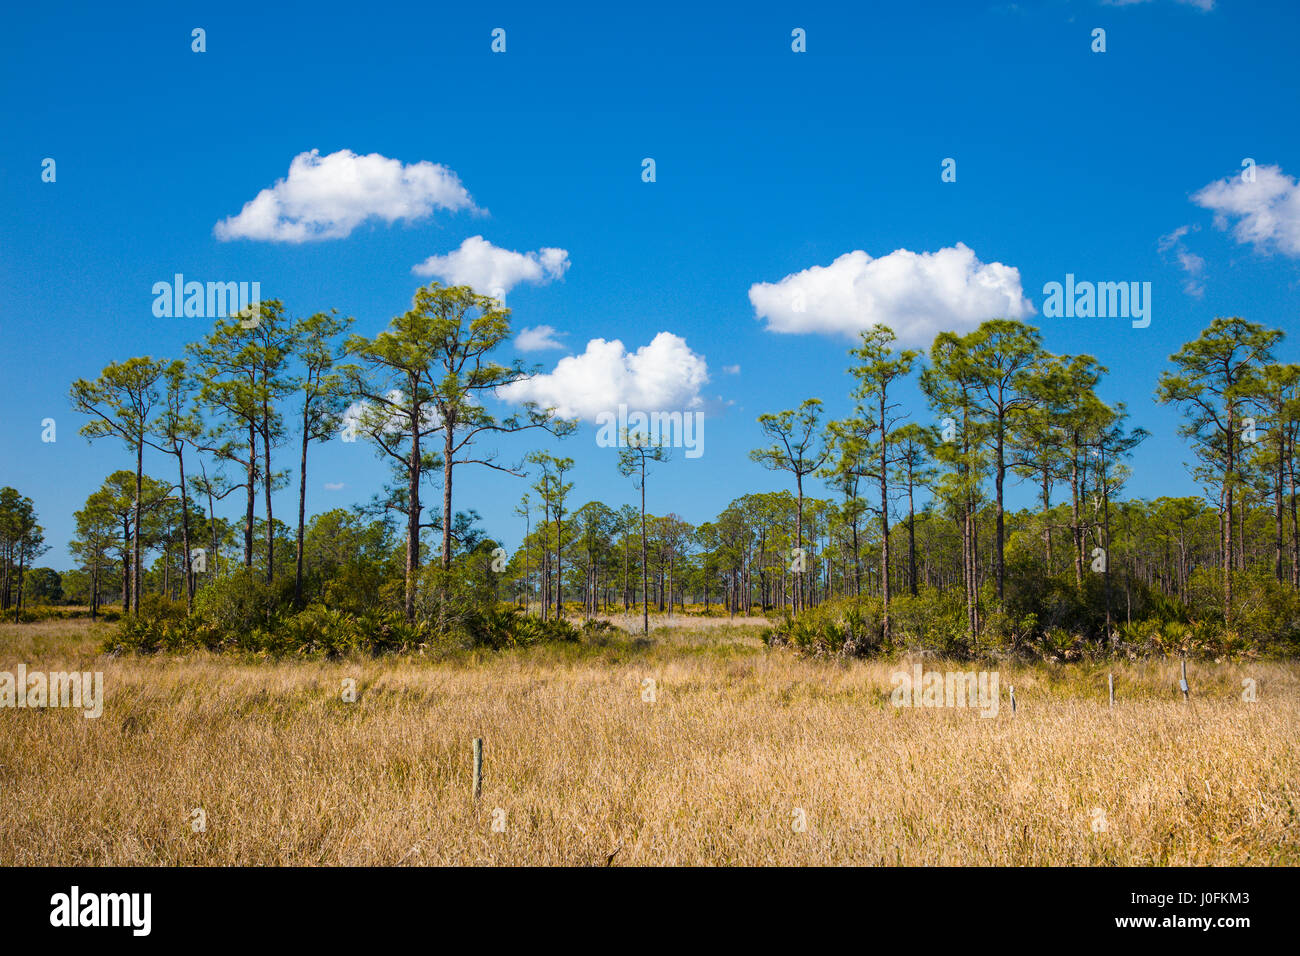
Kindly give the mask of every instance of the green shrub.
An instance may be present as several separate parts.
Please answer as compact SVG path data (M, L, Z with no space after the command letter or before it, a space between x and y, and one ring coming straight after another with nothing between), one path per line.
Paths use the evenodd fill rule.
M906 591L891 600L890 609L891 627L891 647L887 650L900 651L928 651L955 658L965 657L970 651L965 596L957 590L943 591L933 588L921 588L915 596Z
M329 657L337 658L369 647L360 620L348 612L315 604L281 621L277 638L267 649L277 652L291 651L307 655L321 653Z
M292 580L268 584L256 569L240 567L215 576L199 589L194 600L193 615L221 635L239 641L241 637L258 628L274 630L280 610L289 606L292 589Z
M478 609L462 622L462 633L469 647L480 647L498 650L506 648L553 642L573 642L581 639L582 633L577 627L566 620L553 618L543 622L539 617L529 615L512 605L494 605Z
M820 654L867 654L881 650L882 625L879 603L873 598L831 600L795 615L788 615L763 634L769 644L788 646L801 653Z
M408 623L402 611L391 611L386 613L372 613L363 617L361 623L368 650L374 653L402 652L411 650L419 645L429 643L433 637L432 628L427 622Z
M152 615L146 611L146 604L142 601L141 613L123 618L115 630L104 642L104 651L111 653L119 653L125 651L147 654L162 652L180 652L205 646L211 638L210 632L204 630L198 621L191 617L185 617L183 613L178 617L169 612Z
M458 557L445 571L436 561L422 569L419 578L417 613L420 619L431 623L438 632L445 634L467 633L481 626L477 618L487 609L494 608L497 603L494 584L490 571L484 571L482 562L473 560L471 555Z
M139 606L137 616L149 620L161 622L176 622L183 621L187 615L187 610L184 601L174 601L166 596L155 593L147 593L142 595Z

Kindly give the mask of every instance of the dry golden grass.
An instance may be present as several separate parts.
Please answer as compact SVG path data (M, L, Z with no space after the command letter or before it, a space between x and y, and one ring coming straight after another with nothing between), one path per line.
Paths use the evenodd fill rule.
M1300 668L1282 664L1192 664L1193 704L1178 700L1176 662L1117 667L1120 707L1107 711L1104 669L1004 667L1002 713L989 720L970 710L895 709L887 700L896 664L818 662L763 648L753 628L662 630L641 641L419 659L260 663L206 656L108 659L97 654L99 631L82 621L0 626L0 669L103 670L107 701L99 720L62 710L0 710L0 864L580 864L1090 864L1297 864L1300 860L1299 784ZM477 805L470 800L471 739L486 738L484 791ZM1258 680L1258 702L1240 701L1240 680ZM357 703L341 700L342 680L357 680ZM1016 684L1019 715L1005 705L1006 684ZM206 812L206 832L191 830L194 809ZM656 682L656 702L641 699L644 679ZM806 831L793 829L796 808L806 814Z

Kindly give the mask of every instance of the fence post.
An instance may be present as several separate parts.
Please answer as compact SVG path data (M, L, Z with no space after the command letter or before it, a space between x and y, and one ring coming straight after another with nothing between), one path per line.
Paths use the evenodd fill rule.
M1108 674L1109 705L1112 709L1115 703L1114 690L1114 681L1113 672Z
M473 739L473 770L472 796L475 801L481 797L483 752L483 740L480 736Z
M1016 712L1016 698L1013 684L1009 688L1010 701L1014 718Z
M1187 678L1186 657L1184 654L1181 665L1181 674L1180 687L1185 701L1189 701L1189 686Z

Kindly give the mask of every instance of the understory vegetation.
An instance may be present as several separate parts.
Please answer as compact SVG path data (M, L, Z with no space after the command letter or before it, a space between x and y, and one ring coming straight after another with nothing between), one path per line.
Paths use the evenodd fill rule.
M104 644L105 651L150 653L194 650L235 651L276 656L327 656L412 652L432 646L499 649L551 642L575 642L585 633L600 633L613 627L607 621L591 619L578 626L561 618L541 619L514 606L493 601L484 584L454 570L448 575L433 567L424 573L437 597L414 622L408 622L399 606L385 609L381 603L345 602L339 607L316 602L294 611L292 597L244 569L235 569L202 588L188 613L183 602L154 594L145 595L137 614L125 618Z
M808 653L891 656L915 650L955 658L1016 656L1053 662L1182 655L1215 658L1295 657L1300 654L1300 592L1264 573L1239 573L1233 581L1241 602L1230 628L1223 622L1218 576L1209 570L1196 570L1188 582L1191 603L1172 600L1157 591L1137 586L1129 596L1130 618L1118 620L1107 630L1099 596L1077 588L1069 577L1039 577L1033 589L1013 590L1005 610L995 610L984 617L978 641L971 641L963 595L930 588L892 598L889 610L892 625L888 639L883 632L883 602L876 596L833 599L797 615L785 615L763 634L766 642ZM996 607L991 593L984 594L989 606Z

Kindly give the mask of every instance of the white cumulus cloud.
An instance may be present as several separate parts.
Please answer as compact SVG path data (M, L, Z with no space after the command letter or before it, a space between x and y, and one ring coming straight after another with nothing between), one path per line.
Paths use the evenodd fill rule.
M390 224L398 220L417 220L431 215L435 209L454 211L475 206L456 173L443 165L423 161L409 164L374 153L362 156L345 149L323 157L315 149L293 157L287 177L260 191L255 198L246 203L239 214L219 221L213 230L218 240L247 239L296 243L314 240L343 238L368 219L375 218Z
M501 388L497 393L505 400L518 403L532 401L543 407L554 407L561 416L593 421L600 412L616 412L618 405L626 404L630 411L682 411L703 408L700 390L709 380L707 363L704 357L692 351L682 337L663 330L649 343L630 353L620 340L591 339L582 354L562 358L552 371Z
M557 339L560 334L551 325L539 325L539 326L521 328L515 338L515 346L519 351L526 352L560 349L565 348L564 344Z
M748 293L757 317L766 319L767 329L774 332L842 334L851 337L877 323L891 327L903 345L928 345L939 331L965 331L992 317L1022 319L1034 313L1034 307L1023 295L1018 269L998 263L982 263L971 249L959 241L954 247L919 253L901 249L875 259L860 249L841 255L828 266L813 266L772 283L755 283Z
M1194 203L1215 213L1215 226L1225 230L1233 220L1232 234L1238 243L1251 244L1262 250L1275 248L1288 256L1300 258L1300 183L1285 174L1278 165L1256 166L1252 183L1239 174L1209 184L1192 196Z
M434 255L412 268L413 274L440 278L446 285L467 285L483 295L504 295L521 282L544 284L563 276L570 264L567 251L559 248L543 248L535 252L520 253L495 246L481 236L474 236L464 240L459 248L445 255Z

